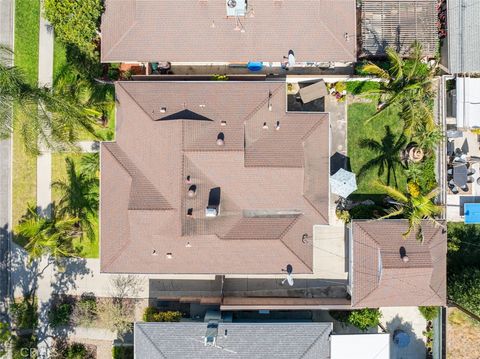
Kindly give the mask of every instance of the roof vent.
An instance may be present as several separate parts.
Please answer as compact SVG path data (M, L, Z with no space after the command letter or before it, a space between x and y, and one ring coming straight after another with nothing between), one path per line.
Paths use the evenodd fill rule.
M173 254L171 252L167 252L166 254L166 258L168 259L172 259L173 258Z
M409 262L409 258L406 251L405 247L401 246L399 251L401 260L405 263L407 263Z
M276 124L275 129L278 130L280 129L280 121L277 121Z
M219 146L223 146L225 142L225 140L224 142L225 137L223 132L220 132L217 136L216 144Z
M167 108L165 107L161 107L160 110L161 113L166 113Z
M268 128L267 122L264 122L262 127L264 130L268 130L269 126Z
M205 211L205 216L208 217L215 217L219 215L220 205L220 199L221 191L220 187L215 187L210 190L208 204Z
M187 216L191 217L192 215L193 217L193 208L188 208L187 212Z
M196 192L196 187L197 189L196 185L191 185L189 188L188 193L188 197L193 198L195 196Z
M191 178L191 176L189 175L187 175L185 181L186 184L190 184L192 183Z

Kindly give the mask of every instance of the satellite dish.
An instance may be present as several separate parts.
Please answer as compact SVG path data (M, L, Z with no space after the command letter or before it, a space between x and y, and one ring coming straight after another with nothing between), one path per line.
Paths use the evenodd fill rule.
M296 61L295 56L293 50L289 50L288 55L288 66L292 67L295 66Z
M280 283L283 285L284 285L286 281L289 285L289 286L293 286L294 284L293 275L292 277L293 270L293 266L290 264L288 264L286 268L281 270L287 272L287 277Z

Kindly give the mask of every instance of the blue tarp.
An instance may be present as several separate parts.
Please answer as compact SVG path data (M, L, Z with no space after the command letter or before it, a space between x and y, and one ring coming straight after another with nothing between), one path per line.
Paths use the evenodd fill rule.
M263 66L263 63L261 62L248 62L247 67L250 71L254 72L262 70Z
M480 203L465 203L464 206L465 223L468 224L480 224Z

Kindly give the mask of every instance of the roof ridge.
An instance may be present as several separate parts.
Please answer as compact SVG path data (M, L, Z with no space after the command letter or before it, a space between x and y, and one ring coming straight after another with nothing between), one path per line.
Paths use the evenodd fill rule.
M323 118L321 119L317 119L313 126L302 136L301 140L304 141L319 127Z
M299 358L304 358L313 347L323 336L325 332L325 331L333 329L330 327L326 327L316 338L305 350L301 355Z
M117 253L113 256L112 257L103 267L105 269L114 263L120 256L124 251L128 244L130 244L131 240L130 240L131 238L129 234L127 237L127 239L123 245L120 248Z
M378 220L355 220L354 223L355 224L361 229L363 233L376 243L376 245L380 248L381 245L380 244L366 229L364 229L360 223L376 222Z
M123 83L127 82L131 82L129 81L118 81L117 83L119 87L121 87L124 91L134 102L147 116L150 120L154 121L150 115L140 104L135 98L123 85Z
M166 359L167 357L157 346L155 343L147 334L141 327L141 325L137 325L137 326L147 339L153 346L162 357Z
M299 219L301 215L295 215L294 219L290 222L290 223L284 230L280 235L279 238L281 241L283 238L290 230L296 223Z
M282 87L283 89L283 83L280 83L280 85L276 87L273 91L269 90L269 95L271 92L271 97L269 96L260 102L249 114L245 117L244 122L246 122L252 118L260 109L263 106L269 101L269 99L273 98Z
M306 194L302 194L302 196L307 202L314 210L315 211L324 219L327 224L328 224L329 220L330 219L326 218L324 214L318 210L314 204L304 195Z
M114 46L111 46L109 51L105 54L104 58L108 58L108 57L118 45L122 42L132 30L135 25L137 24L137 20L134 19L132 23L128 28L113 45ZM134 0L134 1L136 5L136 0Z
M173 208L169 202L142 172L130 159L124 152L116 142L112 142L105 146L110 153L115 159L127 172L130 176L132 181L130 188L129 210L150 209L172 210ZM148 197L150 201L143 209L142 206L132 206L132 201L135 202L135 194L137 193L136 189L146 187L147 191L152 195ZM142 193L146 191L138 191ZM123 159L119 157L124 157Z
M281 237L280 241L283 245L303 263L308 269L313 270L313 265L311 266L306 263L303 259L299 257L297 253L284 242L282 238Z

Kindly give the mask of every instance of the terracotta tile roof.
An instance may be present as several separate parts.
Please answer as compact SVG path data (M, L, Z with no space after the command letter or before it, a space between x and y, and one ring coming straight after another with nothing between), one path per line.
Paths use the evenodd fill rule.
M352 221L353 248L352 307L359 307L446 305L446 253L447 239L446 232L440 225L434 225L428 221L422 222L422 230L424 237L423 244L417 241L413 233L406 239L401 238L409 223L405 220L382 220L378 221ZM406 263L401 260L400 253L401 246L405 248L409 261Z
M101 269L106 272L167 273L273 274L291 263L297 273L312 273L313 248L302 243L302 235L312 236L314 224L328 224L329 120L327 114L294 114L286 112L285 84L275 82L128 82L117 83L117 142L101 144ZM221 189L219 215L213 219L205 215L210 190L217 187ZM213 121L205 121L200 118L186 120L176 119L155 121L160 117L176 114L186 108ZM216 143L219 132L224 134L224 146ZM280 129L274 129L278 118L281 122ZM188 195L188 189L195 189L193 197ZM265 121L270 125L268 129L262 129Z
M102 61L107 62L149 61L194 62L241 62L256 61L281 62L290 49L294 50L297 61L301 62L314 61L324 62L333 61L356 61L356 9L354 0L285 0L281 1L267 0L248 1L250 8L254 10L254 17L239 17L246 32L234 31L236 21L234 17L227 17L225 0L209 0L205 1L193 0L107 0L101 26L102 40L101 53Z

